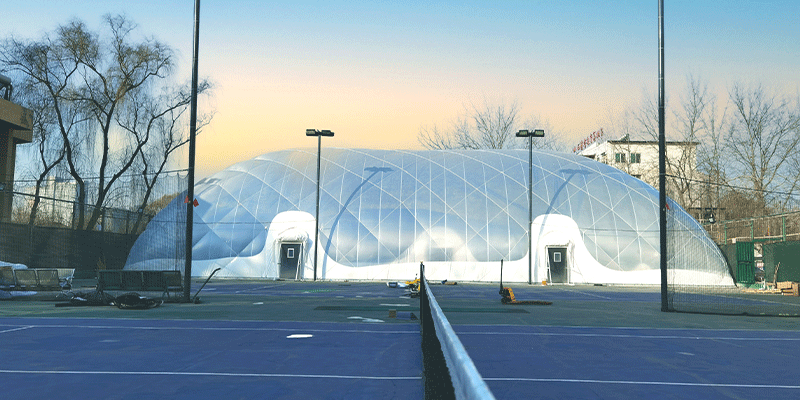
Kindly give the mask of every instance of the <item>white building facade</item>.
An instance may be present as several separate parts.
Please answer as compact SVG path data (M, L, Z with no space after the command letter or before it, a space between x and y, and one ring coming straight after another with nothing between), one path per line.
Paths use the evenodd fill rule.
M592 143L577 154L614 167L623 171L636 178L640 179L654 187L658 187L659 165L658 141L640 141L624 139L617 140L603 140ZM697 155L696 150L699 142L686 142L666 141L667 174L673 176L697 177Z

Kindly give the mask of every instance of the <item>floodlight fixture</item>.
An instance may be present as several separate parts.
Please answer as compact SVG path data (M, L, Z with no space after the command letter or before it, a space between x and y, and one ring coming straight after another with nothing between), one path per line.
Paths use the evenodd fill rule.
M540 129L537 129L533 130L519 130L516 135L518 137L544 137L545 133L544 130Z
M334 136L334 132L327 130L306 129L306 136L328 137L332 137Z

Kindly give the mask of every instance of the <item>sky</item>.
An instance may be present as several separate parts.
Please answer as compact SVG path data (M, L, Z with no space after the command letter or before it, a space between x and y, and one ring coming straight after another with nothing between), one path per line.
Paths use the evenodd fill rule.
M213 122L203 129L197 140L197 177L202 178L236 163L270 151L316 146L316 138L305 137L306 128L333 130L336 136L323 139L323 146L380 149L422 149L417 139L421 126L447 127L470 105L517 103L524 118L536 118L546 123L569 147L608 123L610 117L658 93L658 1L404 1L317 1L203 0L200 8L199 74L214 84L213 96L200 102L200 112L214 111ZM759 85L796 98L800 92L800 1L678 1L664 0L665 81L667 100L680 97L689 76L701 79L722 99L732 84ZM154 37L177 50L176 80L183 83L191 77L195 1L142 0L64 1L27 0L5 2L0 11L0 37L37 38L76 17L95 30L100 30L103 14L124 14L139 25L137 33Z

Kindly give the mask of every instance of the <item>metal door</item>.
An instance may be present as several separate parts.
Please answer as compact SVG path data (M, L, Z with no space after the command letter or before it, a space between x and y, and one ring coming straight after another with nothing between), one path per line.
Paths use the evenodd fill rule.
M281 243L281 250L279 279L298 279L298 269L301 264L301 249L302 245L299 243Z
M550 282L555 283L569 283L567 248L563 247L548 247L548 262L550 278Z

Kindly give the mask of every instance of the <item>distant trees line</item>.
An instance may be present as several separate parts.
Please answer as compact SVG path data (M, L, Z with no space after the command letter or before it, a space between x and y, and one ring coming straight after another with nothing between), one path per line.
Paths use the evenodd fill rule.
M145 210L154 196L161 196L165 193L155 193L160 176L175 163L174 154L188 142L186 116L191 97L189 84L175 84L172 80L175 70L175 52L170 46L151 37L139 37L135 34L137 25L124 16L105 15L102 31L92 31L81 20L73 20L34 40L22 39L12 36L5 38L0 46L0 71L14 78L17 89L13 101L34 111L33 133L36 161L27 171L35 180L34 202L28 217L30 225L36 222L40 188L49 175L69 176L77 185L78 212L76 226L80 229L94 229L104 208L121 200L139 202L133 209ZM210 95L211 84L203 79L198 85L198 95ZM209 123L212 113L198 115L198 129Z
M793 211L799 211L798 186L800 182L800 98L774 92L760 84L749 86L736 82L727 89L727 97L721 100L709 90L708 83L690 76L683 91L672 105L668 98L667 139L672 140L697 143L696 152L696 171L686 167L693 164L684 159L670 160L668 167L673 197L685 208L708 209L720 214L715 218L734 219ZM657 100L649 95L637 108L624 112L614 130L652 140L658 138Z
M773 92L762 85L746 86L737 82L727 89L727 98L721 100L708 89L708 83L690 76L682 93L667 102L667 140L697 144L690 147L696 150L683 152L680 157L668 160L669 195L687 209L707 210L718 218L734 219L800 210L799 188L800 182L800 98ZM516 102L493 104L486 102L478 106L472 104L464 107L464 111L449 127L428 126L420 127L418 141L427 149L479 149L525 148L528 142L514 137L518 130L541 126L541 120L535 117L523 122ZM655 96L645 95L640 104L628 107L621 113L609 116L603 128L608 136L633 140L658 141L658 110ZM564 151L567 147L559 132L547 124L546 140L533 140L533 147Z

